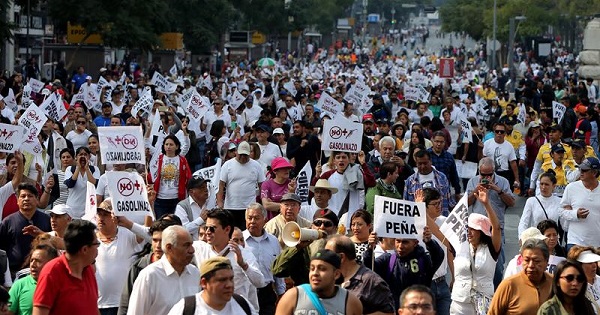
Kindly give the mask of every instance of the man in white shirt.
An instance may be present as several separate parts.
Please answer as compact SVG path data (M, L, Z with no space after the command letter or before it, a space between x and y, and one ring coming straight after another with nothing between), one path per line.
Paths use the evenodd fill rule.
M221 208L230 210L234 217L234 225L241 229L245 229L245 218L244 216L247 205L255 201L257 194L257 187L260 187L265 178L265 174L262 169L261 165L256 161L249 158L250 146L248 142L244 141L239 144L235 158L229 160L222 165L220 175L219 190L217 194L217 206ZM224 193L227 188L227 194Z
M199 291L200 275L198 268L190 264L194 256L193 240L187 230L180 226L170 226L163 231L161 247L164 253L163 257L142 270L134 284L129 303L128 315L144 315L167 314L172 307L181 299L187 296L195 294Z
M256 106L252 103L254 103L254 99L252 96L248 96L244 102L244 104L242 104L246 107L243 109L242 116L245 122L245 126L248 127L252 127L252 123L256 121L260 118L260 114L262 110L261 106L256 105Z
M231 240L233 232L233 216L229 211L221 209L212 209L207 215L205 236L206 235L207 242L201 241L195 241L193 244L196 263L200 264L207 259L217 256L222 256L228 258L231 262L235 276L234 281L236 293L245 297L255 297L249 299L255 309L259 309L258 299L256 297L255 291L257 287L263 287L265 284L264 277L260 271L256 258L250 251L240 246Z
M206 222L206 215L208 211L207 206L209 196L208 191L209 193L208 184L211 181L198 176L194 176L187 183L187 189L189 197L179 202L176 207L175 213L180 219L183 225L192 236L194 240L198 240L198 228Z
M246 213L246 229L242 234L246 244L246 248L250 250L257 259L260 270L264 277L266 286L257 288L257 293L261 314L274 314L277 297L284 294L286 289L285 282L280 278L274 277L271 268L272 264L276 257L281 251L278 239L274 236L266 232L264 228L266 221L266 210L261 204L253 203L248 206Z
M485 157L489 157L494 160L495 168L495 172L499 175L507 179L509 183L513 183L513 187L520 187L515 151L513 147L509 142L505 140L507 129L504 123L497 123L493 125L494 138L484 141L483 154Z
M186 297L178 302L170 311L168 315L177 315L184 314L188 307L192 309L194 315L213 315L224 314L222 315L237 314L258 315L258 312L249 305L247 300L241 296L234 293L234 274L230 260L224 257L217 256L206 260L200 265L201 281L202 291L192 296Z

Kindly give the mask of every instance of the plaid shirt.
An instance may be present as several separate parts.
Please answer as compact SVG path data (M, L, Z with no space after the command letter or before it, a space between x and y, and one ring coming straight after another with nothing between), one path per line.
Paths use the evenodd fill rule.
M433 168L434 178L434 186L431 188L436 188L440 192L442 199L442 214L447 217L449 213L457 203L451 194L450 187L447 177L441 172ZM419 180L419 174L420 173L416 172L407 179L404 191L404 200L413 201L415 200L414 194L415 196L416 191L423 188Z
M430 154L432 164L435 168L441 172L446 175L447 179L451 182L452 186L457 194L461 192L460 182L459 177L457 173L456 164L454 157L448 151L444 150L442 152L439 156L431 148L427 150Z

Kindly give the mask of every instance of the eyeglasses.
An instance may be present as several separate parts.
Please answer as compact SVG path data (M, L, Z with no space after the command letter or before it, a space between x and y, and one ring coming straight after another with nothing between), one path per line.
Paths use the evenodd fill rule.
M328 228L333 227L333 222L328 220L316 220L312 223L317 227L325 226L323 227Z
M216 226L206 226L206 232L215 233L215 232L217 228Z
M495 174L493 172L491 173L480 173L480 176L483 177L491 177Z
M84 125L88 122L84 121L77 121L77 124L82 125Z
M101 243L98 241L92 243L88 246L100 246Z
M586 281L586 277L584 275L580 274L577 275L577 276L570 274L572 275L562 276L559 278L564 279L569 283L573 282L575 280L579 283L583 283Z
M404 305L403 309L407 309L411 311L411 312L415 312L419 310L419 309L425 312L429 312L433 311L433 305L431 304L409 304L405 306Z
M505 134L506 131L504 130L495 130L493 131L497 134Z

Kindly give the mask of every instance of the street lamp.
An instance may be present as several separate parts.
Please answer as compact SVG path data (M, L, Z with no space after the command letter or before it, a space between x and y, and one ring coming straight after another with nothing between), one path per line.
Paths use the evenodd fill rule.
M507 51L509 72L510 80L509 92L514 94L515 88L516 72L514 68L514 59L513 52L514 40L516 35L515 24L515 20L520 22L526 20L526 16L516 16L509 19L509 42Z
M391 21L392 25L392 29L394 29L395 25L395 12L396 14L395 8L392 8L390 12L391 12L392 16L392 20Z

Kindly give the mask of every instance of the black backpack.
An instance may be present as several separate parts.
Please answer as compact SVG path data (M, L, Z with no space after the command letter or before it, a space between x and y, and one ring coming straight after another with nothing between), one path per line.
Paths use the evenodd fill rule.
M186 296L184 299L184 306L183 315L192 315L195 313L196 305L196 297L197 296L194 295L190 296ZM234 293L233 296L234 300L239 304L247 315L251 315L251 312L250 307L248 303L243 297L239 295Z

